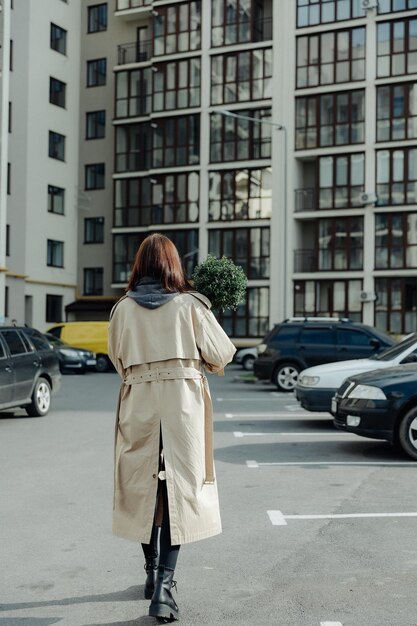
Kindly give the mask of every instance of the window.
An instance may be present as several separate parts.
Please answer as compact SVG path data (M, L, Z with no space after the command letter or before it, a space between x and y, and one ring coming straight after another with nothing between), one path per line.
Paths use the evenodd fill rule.
M209 221L227 221L238 220L267 219L271 218L272 196L271 188L272 184L272 173L270 168L252 169L228 170L216 172L210 172L209 187Z
M378 200L378 205L394 205L413 204L417 203L417 148L400 148L402 149L384 150L377 151L377 187L376 191Z
M236 311L227 310L219 314L218 318L226 333L231 337L264 337L269 329L269 287L248 287L246 294L246 302L238 306Z
M51 22L50 35L50 48L60 53L65 55L67 50L67 31L64 29L52 23Z
M49 130L49 157L52 158L63 161L65 160L65 136L55 132Z
M10 256L10 226L8 223L6 226L6 256Z
M334 328L327 328L316 326L310 327L304 327L301 331L299 338L299 344L320 345L334 345L335 341L334 336Z
M8 106L8 132L11 133L12 131L12 102L9 101Z
M296 149L312 148L360 143L364 141L365 95L365 90L356 90L358 91L342 92L304 97L296 99Z
M64 242L60 241L53 240L47 239L47 265L53 267L64 267Z
M375 215L375 269L417 268L417 213L387 213Z
M261 123L271 118L271 108L239 111L239 115L248 116L259 120L259 123L239 118L227 117L213 113L210 119L210 148L211 162L221 162L254 159L269 159L271 155L271 125Z
M97 164L90 164L85 166L85 189L90 190L105 189L105 163L99 163Z
M148 231L140 233L115 234L113 238L113 281L116 283L126 283L130 275L133 262L138 248L141 243L152 231ZM183 230L166 230L160 231L174 242L183 260L184 266L190 276L197 262L198 254L198 229L185 229Z
M212 47L235 44L264 41L272 39L272 3L262 2L251 2L247 0L212 0Z
M166 7L158 6L157 13L154 17L153 25L154 31L154 56L158 56L201 49L201 0L191 0Z
M382 330L398 334L406 334L417 331L417 283L414 277L397 277L393 278L375 278L375 291L377 298L375 305L375 326Z
M7 164L7 194L10 195L11 193L11 164L9 161Z
M362 304L360 300L360 293L362 290L362 280L315 280L300 281L298 280L294 282L294 312L295 316L327 316L348 317L354 321L362 321Z
M51 185L48 185L48 212L54 213L58 214L63 215L65 211L65 189Z
M63 296L47 294L46 297L46 322L62 322L62 314Z
M93 268L84 268L84 295L88 296L99 295L103 295L103 267L95 267Z
M104 243L104 217L96 217L94 218L84 218L84 244L97 243Z
M358 154L323 156L318 159L318 167L319 165L318 178L319 208L323 209L353 207L362 205L360 197L361 193L364 192L364 168L365 158L363 152Z
M269 278L270 232L269 227L258 228L219 229L213 230L209 230L209 253L218 258L225 256L231 259L242 268L249 279Z
M9 316L9 287L7 286L5 286L4 307L4 314L6 318ZM3 351L3 347L1 347L0 351Z
M188 172L179 174L159 175L152 178L144 177L129 179L120 179L115 181L115 209L114 214L115 218L114 226L146 226L152 224L161 224L193 222L198 220L199 212L199 175L195 172Z
M337 342L338 346L358 346L369 347L372 343L372 337L366 333L359 330L350 329L346 328L339 328L336 330L337 336Z
M14 51L13 44L13 40L10 40L9 51L9 70L12 71L13 71L13 64L14 66L13 59L14 61L13 52Z
M200 155L199 151L200 141L200 115L190 115L159 119L156 128L153 128L152 161L153 168L168 167L199 164Z
M417 73L417 18L410 19L387 22L380 22L377 26L377 77L396 76Z
M417 138L417 83L404 83L402 84L394 84L377 87L377 141L390 141Z
M95 139L104 138L105 134L106 112L104 110L91 112L86 113L86 139Z
M363 218L347 217L343 218L322 219L318 221L318 271L333 270L337 271L346 270L359 270L363 269L363 241L364 233Z
M211 57L211 104L223 104L272 98L272 48L246 51Z
M115 171L119 172L140 171L149 169L152 165L152 128L148 122L140 124L121 125L116 127L116 140Z
M11 356L15 356L26 353L26 349L23 341L19 334L16 330L3 330L1 333L2 338L4 339L8 347Z
M99 5L88 6L88 33L92 33L99 32L107 30L107 3L97 4Z
M365 79L365 27L360 27L347 30L340 30L332 32L326 32L312 35L297 37L297 63L296 84L297 88L301 88L338 83L359 81Z
M66 104L66 83L63 82L55 78L51 77L50 76L49 99L50 103L65 108Z
M378 14L388 13L402 11L416 9L417 7L417 0L378 0Z
M152 110L152 71L149 67L147 68L116 72L116 118L144 116Z
M106 80L107 62L106 58L102 58L89 61L87 61L87 87L93 87L102 86L106 84Z
M199 58L194 58L154 65L154 69L158 70L153 72L153 86L152 107L153 111L165 111L200 106L201 61Z
M351 19L364 17L365 13L361 6L361 0L297 0L297 27L300 28L319 24L323 24Z

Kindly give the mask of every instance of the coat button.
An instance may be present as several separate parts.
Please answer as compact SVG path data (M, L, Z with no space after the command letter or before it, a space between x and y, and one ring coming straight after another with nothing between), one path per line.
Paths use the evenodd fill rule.
M152 477L155 479L157 477L156 473L155 475L154 473Z

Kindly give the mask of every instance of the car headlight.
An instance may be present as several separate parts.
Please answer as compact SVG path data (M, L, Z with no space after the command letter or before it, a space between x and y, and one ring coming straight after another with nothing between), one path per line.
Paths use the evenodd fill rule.
M72 358L77 358L78 356L78 352L74 350L65 348L61 348L63 349L60 349L61 354L62 354L67 357Z
M320 380L320 377L318 376L301 375L298 380L299 384L303 386L310 387L317 385Z
M258 355L259 355L265 352L266 348L267 348L267 344L261 343L256 346L256 348Z
M355 399L378 400L386 400L387 398L383 391L380 388L368 385L358 384L360 385L355 386L348 395L349 398Z

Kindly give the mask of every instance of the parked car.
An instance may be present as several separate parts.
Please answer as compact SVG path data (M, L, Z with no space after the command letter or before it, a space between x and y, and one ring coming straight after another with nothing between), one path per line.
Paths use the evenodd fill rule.
M96 371L96 356L93 352L69 345L53 335L49 333L44 333L44 336L58 354L60 365L60 369L62 373L67 372L77 372L83 374L90 370Z
M337 428L357 434L361 436L386 440L401 447L412 459L417 460L417 363L392 367L387 369L368 372L348 378L339 389L332 403L332 412L334 416L334 423Z
M61 378L58 356L39 331L26 327L14 326L1 326L0 331L0 410L23 407L29 416L43 416L49 411L51 403L51 393L55 393L60 388Z
M331 412L331 400L346 378L364 372L379 369L385 369L400 364L417 362L417 333L413 333L399 343L386 349L385 350L366 359L358 359L325 364L306 369L299 375L295 390L296 397L304 409L311 411L326 411Z
M248 370L248 371L253 370L254 359L255 360L257 356L257 351L256 347L249 347L243 348L238 350L235 355L234 360L237 363L242 365L243 369Z
M361 323L353 322L347 319L331 318L308 317L306 318L291 318L275 326L258 347L258 355L254 363L254 373L260 379L268 379L282 391L288 392L294 390L299 372L307 368L324 363L368 357L396 343L392 337L376 329Z
M77 322L66 322L60 323L48 329L49 333L69 344L78 346L83 349L96 353L96 370L100 372L104 372L113 367L108 357L107 350L108 322L104 321L88 321L84 322L81 321Z

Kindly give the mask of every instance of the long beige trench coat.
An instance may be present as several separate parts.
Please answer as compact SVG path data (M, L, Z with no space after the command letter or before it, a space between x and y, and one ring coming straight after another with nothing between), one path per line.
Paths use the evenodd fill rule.
M120 537L149 544L154 518L157 493L160 438L162 432L165 467L165 475L158 477L166 479L169 506L171 539L173 545L189 543L218 534L221 530L217 485L214 477L211 438L211 401L202 367L221 375L225 365L232 360L235 348L211 312L209 301L200 294L183 293L156 309L144 308L128 297L124 297L113 309L109 329L109 355L123 381L121 388L116 421L113 532Z

